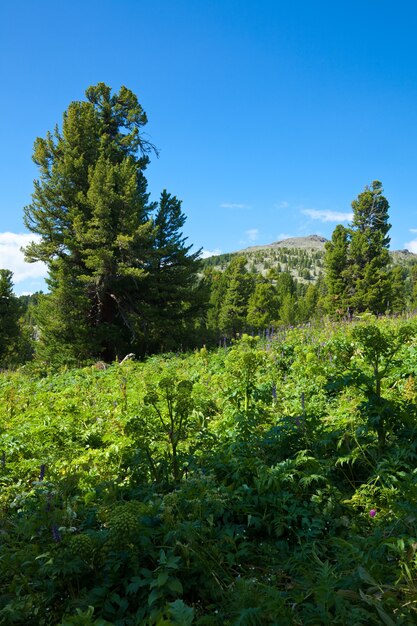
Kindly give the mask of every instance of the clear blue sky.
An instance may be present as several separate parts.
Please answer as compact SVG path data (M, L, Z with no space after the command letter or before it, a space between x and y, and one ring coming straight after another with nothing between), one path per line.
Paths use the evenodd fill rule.
M351 202L374 178L382 181L390 206L392 248L417 249L417 1L353 0L347 2L298 0L72 0L4 1L0 2L1 124L0 265L15 270L16 292L33 291L43 285L33 268L27 269L17 257L18 242L24 241L23 207L28 204L37 170L31 159L34 139L61 123L62 114L72 100L82 100L87 86L103 81L117 90L123 84L136 93L148 116L147 134L160 151L147 170L153 200L164 187L182 199L187 219L184 231L195 247L226 252L283 238L317 233L330 237L336 224L349 216Z

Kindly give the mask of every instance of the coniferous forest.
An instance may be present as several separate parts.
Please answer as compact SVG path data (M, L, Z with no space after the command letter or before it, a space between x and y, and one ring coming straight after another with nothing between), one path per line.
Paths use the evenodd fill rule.
M33 159L38 169L31 204L24 208L24 224L38 239L24 250L28 262L43 261L48 266L48 292L16 297L10 270L0 270L0 624L33 626L296 625L411 625L417 623L417 320L413 312L417 301L417 264L412 256L403 264L389 252L390 208L380 180L373 180L352 201L353 219L348 227L338 225L321 253L278 249L263 257L258 250L203 261L182 232L186 219L180 200L165 189L154 202L147 191L146 168L157 149L145 139L146 115L134 93L123 87L117 94L101 82L87 89L85 101L71 103L54 131L35 141Z

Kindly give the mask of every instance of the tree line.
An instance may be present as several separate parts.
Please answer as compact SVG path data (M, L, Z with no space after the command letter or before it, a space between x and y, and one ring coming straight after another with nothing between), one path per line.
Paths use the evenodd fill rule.
M208 327L229 337L253 329L258 331L271 326L292 325L328 315L336 319L351 318L366 311L377 315L387 313L399 313L414 308L417 302L417 262L412 263L409 267L392 262L389 252L389 203L384 196L381 181L374 181L352 202L353 216L350 227L336 226L330 241L326 242L323 262L324 272L315 283L306 284L293 278L290 272L279 271L279 263L268 271L265 276L248 272L246 256L234 256L224 272L209 267L207 273L210 278L210 306L208 314Z
M412 266L408 282L401 266L391 266L389 254L389 205L379 181L375 181L352 202L353 218L350 227L338 225L326 247L323 276L315 284L298 281L289 272L272 267L263 275L250 271L245 256L233 256L224 271L209 266L203 269L199 260L200 251L193 252L182 232L186 217L177 197L163 189L157 202L150 200L145 172L151 156L156 150L145 137L143 131L147 117L135 94L123 86L116 94L104 82L86 89L86 100L72 102L64 113L61 127L35 140L33 159L39 170L31 202L24 210L24 225L39 238L24 249L28 262L43 261L48 267L48 293L20 300L13 295L12 274L7 270L0 270L0 357L2 366L25 361L34 356L40 361L51 364L77 364L92 360L114 361L133 351L138 357L156 352L191 348L232 338L243 332L258 332L266 327L300 323L321 315L344 317L367 311L377 314L403 310L417 300L417 265Z

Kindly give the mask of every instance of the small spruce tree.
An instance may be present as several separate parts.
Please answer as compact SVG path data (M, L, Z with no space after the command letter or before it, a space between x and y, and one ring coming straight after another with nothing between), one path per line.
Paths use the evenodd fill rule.
M274 323L278 320L279 300L275 286L270 282L266 280L258 280L249 299L248 304L247 322L249 326L256 330L263 330L270 325Z
M17 357L19 333L19 321L20 309L19 302L13 291L12 272L7 269L1 269L0 272L0 367L5 367L16 361Z
M332 314L345 315L349 304L349 276L348 261L349 239L349 230L342 225L338 225L333 232L331 241L326 242L325 247L326 252L324 261L326 294L324 300L324 306L327 311Z
M232 260L225 272L225 276L227 287L219 314L219 329L221 333L230 337L235 337L246 328L246 320L248 309L248 302L254 286L253 276L246 270L246 260L244 256L236 256Z

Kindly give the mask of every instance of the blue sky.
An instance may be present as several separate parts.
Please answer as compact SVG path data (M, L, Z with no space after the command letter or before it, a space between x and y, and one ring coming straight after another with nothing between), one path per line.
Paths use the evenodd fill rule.
M49 0L0 2L0 126L2 146L0 153L0 266L13 269L16 293L32 292L42 287L44 268L23 263L18 247L27 241L23 224L23 207L29 203L37 170L31 159L33 141L61 122L62 114L72 100L82 100L87 86L103 81L115 89L125 85L137 94L148 116L147 134L160 151L146 172L153 200L164 187L181 199L187 219L184 231L191 243L207 252L231 251L284 238L318 233L329 238L336 224L349 219L351 201L374 179L381 180L391 207L391 249L417 248L417 1L352 0L348 2L297 0L146 0Z

